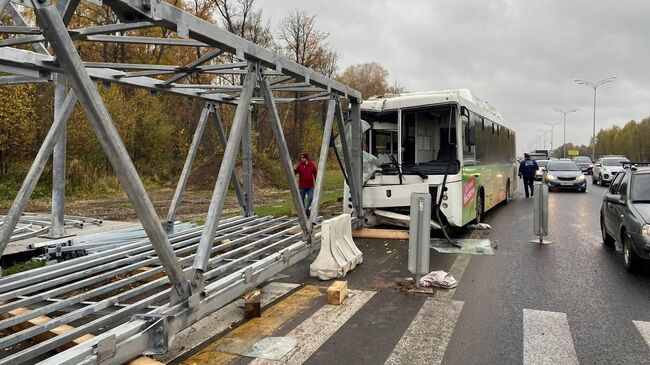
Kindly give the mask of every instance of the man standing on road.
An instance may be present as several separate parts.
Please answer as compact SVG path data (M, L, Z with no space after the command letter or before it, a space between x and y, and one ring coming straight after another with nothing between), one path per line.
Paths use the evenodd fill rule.
M524 160L520 162L519 171L519 177L523 179L525 193L525 197L529 199L529 188L530 190L530 196L533 197L533 188L535 173L539 169L538 165L535 160L531 160L529 153L524 153Z
M307 216L310 216L310 207L312 202L314 189L314 182L316 178L317 169L314 163L310 161L307 153L304 152L300 154L300 160L294 167L294 173L298 175L300 195L304 205Z

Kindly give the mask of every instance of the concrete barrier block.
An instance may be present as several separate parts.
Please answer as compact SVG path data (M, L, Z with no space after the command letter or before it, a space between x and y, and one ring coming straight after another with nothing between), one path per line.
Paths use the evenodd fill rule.
M310 276L317 277L321 280L327 280L345 277L345 275L363 261L363 256L360 250L356 246L352 238L351 221L351 216L348 214L343 214L322 222L321 227L321 246L320 251L316 259L310 266Z

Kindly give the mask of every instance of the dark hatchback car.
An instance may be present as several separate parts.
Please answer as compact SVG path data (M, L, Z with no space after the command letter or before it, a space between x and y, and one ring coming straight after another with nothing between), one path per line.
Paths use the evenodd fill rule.
M593 162L589 157L583 156L577 156L573 158L573 161L576 162L581 169L583 173L590 174L592 173L593 166Z
M617 174L603 200L600 217L601 230L604 244L611 247L615 241L622 242L625 268L629 271L634 271L650 259L650 168L637 168L633 166L626 168Z
M586 179L580 167L574 162L570 160L555 160L548 163L546 170L546 181L550 190L559 189L577 189L585 193L587 186Z

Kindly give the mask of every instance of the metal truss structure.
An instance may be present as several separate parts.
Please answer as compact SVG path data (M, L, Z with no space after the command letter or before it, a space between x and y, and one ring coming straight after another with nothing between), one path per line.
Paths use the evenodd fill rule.
M55 118L0 230L0 255L4 251L48 159L53 156L52 238L65 235L64 204L66 125L75 104L79 101L100 143L129 198L148 238L133 244L0 279L0 329L15 329L10 335L0 338L0 348L16 345L24 346L1 359L0 365L39 361L49 364L124 363L143 354L163 354L174 335L315 250L319 239L317 228L318 207L333 125L336 120L343 145L343 165L356 217L360 219L362 167L360 104L359 92L230 33L161 0L103 0L103 4L113 11L120 23L77 29L67 27L81 0L58 0L55 6L48 0L0 0L0 13L7 11L15 25L0 26L0 32L15 36L0 41L0 71L9 75L0 77L0 85L47 82L55 84ZM161 223L96 86L96 81L203 99L205 103L166 221ZM327 107L313 206L309 217L305 214L276 104L325 100ZM265 107L298 218L255 217L253 204L250 112L253 107ZM168 236L164 230L175 218L201 136L212 116L225 149L204 226ZM206 54L185 66L84 62L75 45L76 41L208 48ZM241 85L204 85L183 83L191 73L241 76ZM243 212L240 217L227 219L221 217L228 186L234 188ZM157 38L126 35L129 31L157 26L176 33L179 38ZM237 105L229 135L224 132L218 106L223 103ZM341 98L349 99L351 136L345 136ZM241 149L244 182L234 177L235 161ZM49 352L73 342L78 344L52 357ZM221 54L230 54L236 62L214 63ZM33 11L36 24L30 25L23 16L23 11ZM276 97L278 93L295 95L299 97ZM45 335L46 341L29 342ZM65 333L55 330L67 325ZM34 51L24 50L29 44Z

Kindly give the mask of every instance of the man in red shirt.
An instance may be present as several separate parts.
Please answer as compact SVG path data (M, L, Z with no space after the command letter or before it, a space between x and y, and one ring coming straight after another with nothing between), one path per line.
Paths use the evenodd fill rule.
M317 169L314 163L310 161L307 153L304 152L300 154L300 160L294 167L294 173L298 175L300 195L304 205L307 216L310 216L310 208L313 198L314 188L314 184L316 177ZM305 197L307 198L305 202Z

